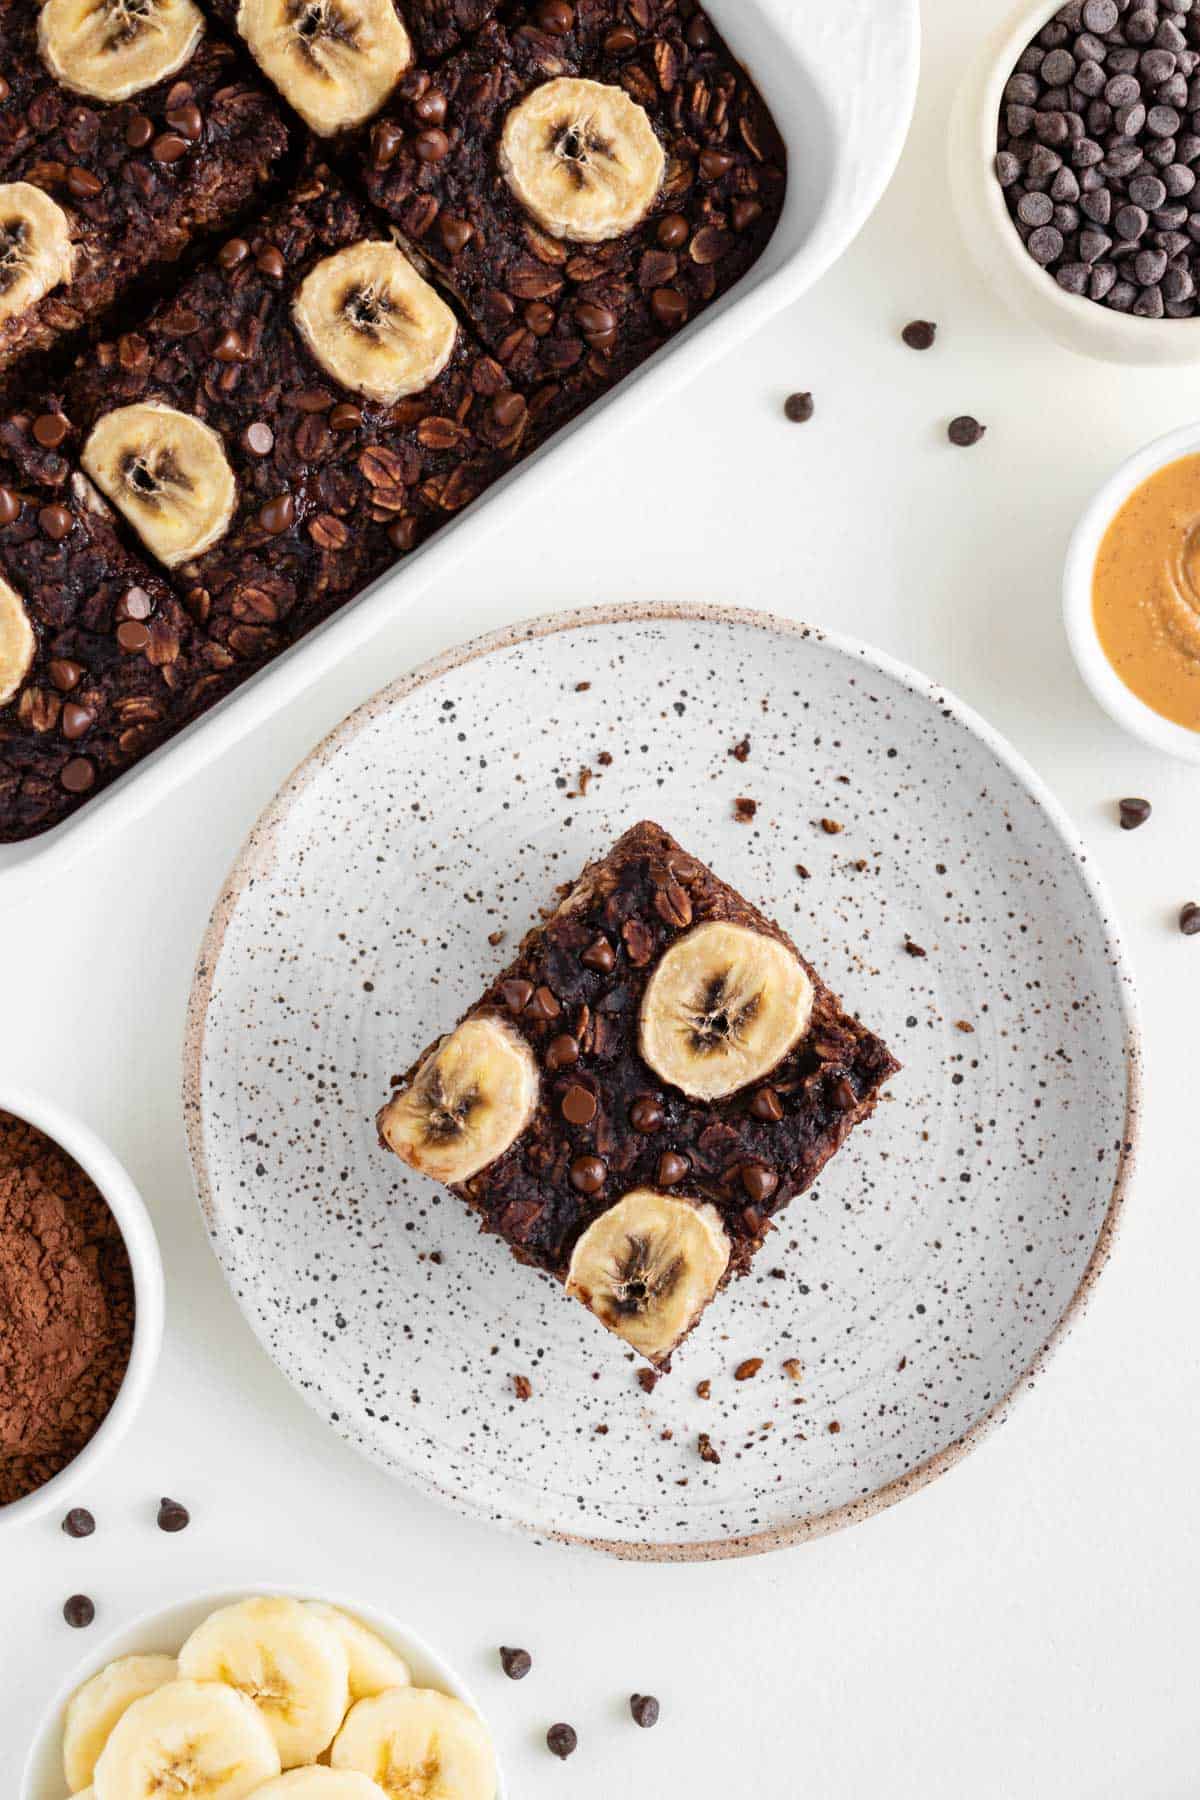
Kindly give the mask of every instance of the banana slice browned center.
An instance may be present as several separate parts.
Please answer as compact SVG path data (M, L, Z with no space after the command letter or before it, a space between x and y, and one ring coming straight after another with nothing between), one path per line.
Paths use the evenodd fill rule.
M100 418L82 448L81 459L85 471L140 535L150 552L170 568L208 550L227 530L236 505L236 482L220 436L202 420L155 402L140 402L116 409Z
M190 60L204 33L204 17L192 0L46 0L39 17L39 46L43 61L57 81L68 88L108 102L124 100L178 72Z
M314 132L325 137L364 122L383 104L413 60L412 43L392 0L241 0L236 26L258 62Z
M268 1724L253 1703L233 1687L218 1681L177 1679L134 1701L117 1722L96 1763L94 1781L96 1800L166 1800L166 1795L188 1800L245 1800L267 1781L281 1774L280 1758Z
M719 1287L728 1266L730 1243L715 1207L648 1189L635 1189L599 1216L581 1237L572 1256L566 1286L612 1331L653 1362L665 1358L694 1324Z
M318 364L341 385L387 405L428 387L444 369L454 349L457 332L456 316L392 241L364 239L320 261L298 288L292 311L298 329Z
M661 959L644 992L640 1018L640 1050L645 1061L662 1078L696 1099L711 1100L727 1096L771 1071L804 1035L810 1023L814 999L813 983L793 953L777 939L742 926L713 921L696 927L677 940Z
M646 113L623 89L581 78L561 77L546 82L510 111L503 127L499 155L501 169L518 200L546 231L560 238L582 242L599 242L627 234L646 216L659 194L665 169L665 153Z
M334 1771L356 1770L372 1777L389 1800L495 1800L497 1777L495 1754L486 1726L461 1700L436 1690L404 1686L358 1702L351 1709L332 1747L330 1762Z
M31 183L16 182L0 185L0 324L25 312L56 287L71 280L76 258L67 214L52 198Z
M0 578L0 706L4 705L14 697L32 665L36 649L36 637L22 598L5 579Z
M411 1167L447 1183L463 1182L503 1154L527 1126L537 1105L538 1073L533 1054L525 1040L499 1016L483 1015L467 1019L423 1061L410 1086L396 1094L379 1115L379 1129L386 1144Z

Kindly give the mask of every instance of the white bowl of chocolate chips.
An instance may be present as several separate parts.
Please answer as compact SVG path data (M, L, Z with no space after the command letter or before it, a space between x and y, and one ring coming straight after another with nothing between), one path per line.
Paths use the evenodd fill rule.
M949 132L951 185L964 237L986 281L1011 304L1070 350L1105 360L1135 364L1180 365L1200 359L1200 3L1186 0L1026 0L982 48L959 92Z

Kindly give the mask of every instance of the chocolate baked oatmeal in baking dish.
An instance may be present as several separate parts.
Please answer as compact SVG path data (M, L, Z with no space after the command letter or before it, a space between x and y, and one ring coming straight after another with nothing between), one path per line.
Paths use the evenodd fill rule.
M651 822L642 822L582 874L550 918L529 932L513 962L451 1032L420 1057L377 1117L381 1141L410 1166L447 1184L521 1260L554 1276L610 1330L661 1369L727 1280L746 1273L783 1207L810 1186L856 1125L873 1112L881 1088L900 1067L880 1039L848 1013L783 931Z
M57 659L44 571L37 592L12 584L24 620L0 701L0 753L23 777L0 783L0 842L40 831L381 576L735 284L763 252L783 210L787 155L762 98L693 0L137 0L0 0L0 432L16 445L21 479L50 480L85 529L146 574L133 584L153 601L139 627L170 617L181 625L173 675L156 677L153 716L135 733L116 710L138 673L128 619L70 589L90 620L93 679L86 708L45 705L37 671ZM88 761L95 779L50 800L40 786L69 711L74 766ZM21 494L19 532L37 512Z

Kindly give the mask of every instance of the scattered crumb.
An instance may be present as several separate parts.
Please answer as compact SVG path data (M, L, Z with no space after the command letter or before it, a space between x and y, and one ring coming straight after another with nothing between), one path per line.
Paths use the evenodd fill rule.
M660 1434L661 1441L671 1441L673 1438L673 1430L670 1428L663 1428Z
M593 1427L594 1435L607 1435L609 1431L609 1426L605 1423L600 1423Z
M867 871L869 866L866 859L858 859L853 862L852 866L856 871L861 873Z
M585 797L593 777L593 772L590 768L585 766L580 770L578 778L578 797Z
M433 1265L441 1266L443 1262L443 1256L440 1251L436 1250L429 1253L429 1260Z
M702 1399L707 1400L711 1397L711 1381L707 1379L699 1381L696 1387L696 1395Z
M505 930L501 929L493 932L488 935L488 943L493 947L499 946L505 939L507 934Z
M839 1421L834 1420L829 1422L827 1429L830 1434L836 1434L840 1432L841 1427Z
M810 872L806 866L798 862L795 866L795 871L802 879L806 880L810 879Z
M754 1378L762 1368L764 1359L760 1357L756 1357L744 1360L735 1370L735 1379L740 1382L746 1381Z
M792 1382L799 1382L803 1376L803 1366L798 1358L789 1358L784 1361L782 1365L784 1371Z
M734 803L734 815L737 821L743 823L750 823L756 815L758 803L753 799L745 797L737 797Z
M660 1378L659 1372L651 1368L641 1368L637 1374L637 1380L644 1391L651 1394L657 1385Z
M910 939L906 938L904 942L904 950L910 956L916 958L926 958L928 953L924 948Z
M712 1443L708 1433L700 1433L698 1440L698 1448L701 1459L710 1464L720 1464L721 1456Z
M515 1373L512 1378L514 1388L517 1398L522 1401L530 1400L532 1393L532 1385L528 1377Z
M973 1025L965 1020L955 1021L955 1028L962 1033L970 1034L974 1034L975 1029Z
M605 750L598 753L597 760L600 765L606 767L611 766L613 762L613 757L611 752Z
M903 1372L907 1365L907 1355L900 1357L897 1367L897 1372Z
M744 763L749 759L751 745L749 735L745 737L729 749L728 754L740 763Z
M841 833L844 828L841 823L825 816L819 821L821 830L828 835L836 835Z
M591 682L587 680L576 682L575 687L575 692L584 692L589 690L591 686Z
M770 1278L780 1280L786 1279L786 1271L782 1268L775 1267L769 1270L768 1274Z

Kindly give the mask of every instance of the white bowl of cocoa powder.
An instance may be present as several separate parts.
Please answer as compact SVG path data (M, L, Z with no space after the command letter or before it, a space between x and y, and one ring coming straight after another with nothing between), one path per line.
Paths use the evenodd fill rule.
M145 1204L122 1164L89 1127L41 1094L0 1085L0 1533L67 1504L127 1431L151 1383L163 1333L163 1275L159 1249Z

